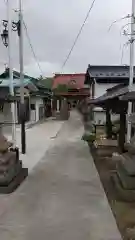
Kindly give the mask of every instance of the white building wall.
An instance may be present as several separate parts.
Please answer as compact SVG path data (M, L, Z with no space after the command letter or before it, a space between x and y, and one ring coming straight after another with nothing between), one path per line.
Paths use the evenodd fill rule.
M96 83L95 86L95 98L96 98L106 93L106 90L109 88L111 88L117 85L118 84L110 84L112 83L108 84L100 84Z
M35 110L31 110L31 121L33 121L35 119L36 122L39 121L39 109L42 104L43 107L44 102L43 104L43 99L39 98L31 98L30 100L30 104L34 104L35 106Z
M96 83L95 86L95 98L96 98L106 93L106 90L115 86L119 84L113 84L109 83L105 84L100 84ZM132 92L133 91L135 91L135 84L133 84Z
M109 83L105 84L100 84L96 83L95 86L95 98L99 97L106 93L106 90L115 86L119 84L113 84ZM94 114L94 122L95 120L96 124L99 124L100 121L100 124L104 124L104 123L106 120L106 115L104 111L95 111ZM114 121L118 119L119 119L119 115L116 114L112 114L111 117L112 121ZM135 84L133 84L132 91L135 91Z

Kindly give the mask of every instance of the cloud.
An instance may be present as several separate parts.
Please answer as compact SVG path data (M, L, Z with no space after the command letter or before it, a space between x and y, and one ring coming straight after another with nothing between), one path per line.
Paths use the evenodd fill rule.
M23 0L23 9L24 17L35 53L42 67L45 74L51 74L56 71L59 71L70 49L84 19L92 1L93 0L56 0L58 1L50 0ZM126 20L121 21L114 25L109 33L107 32L108 28L113 21L122 17L130 13L131 9L131 0L115 0L111 1L105 0L97 0L82 33L66 66L64 71L77 72L86 71L88 64L121 64L121 47L128 39L120 35L121 26L129 22ZM41 75L34 60L24 31L24 58L25 68L31 75ZM13 35L13 61L14 67L18 68L18 39L15 33ZM7 54L2 44L0 43L1 60L4 61L7 59ZM2 20L6 15L6 11L3 0L3 5L0 6L0 15ZM129 63L129 52L127 47L124 52L124 63ZM17 1L13 0L13 8L17 7ZM17 15L12 11L13 18L17 20Z
M39 64L42 70L43 76L52 76L56 73L60 73L61 71L61 67L60 65L56 63L46 62L39 62ZM24 69L25 73L32 75L31 76L37 77L42 74L41 73L41 72L37 64L38 63L36 63L32 61L31 62L30 64L25 66ZM69 72L69 69L66 68L64 71L65 72Z
M39 62L41 68L43 72L43 75L46 76L52 76L55 72L59 72L60 71L60 67L57 63L43 62ZM40 74L41 76L41 71L40 71L38 66L37 63L36 63L32 61L29 65L25 66L25 69L24 67L25 72L31 74L33 76L37 76L37 78Z

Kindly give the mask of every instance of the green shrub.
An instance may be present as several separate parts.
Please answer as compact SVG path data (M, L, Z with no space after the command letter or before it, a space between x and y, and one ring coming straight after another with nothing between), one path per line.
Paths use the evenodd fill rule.
M86 133L82 136L82 140L86 141L90 143L93 143L96 139L96 135L92 133L90 134L86 134Z

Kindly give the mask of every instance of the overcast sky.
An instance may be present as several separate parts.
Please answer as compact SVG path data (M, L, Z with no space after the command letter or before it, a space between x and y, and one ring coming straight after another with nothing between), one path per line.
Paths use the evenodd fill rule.
M24 19L26 23L33 47L41 66L43 72L45 76L61 71L61 66L70 49L89 8L93 0L23 0L23 7ZM85 72L87 68L88 64L121 64L122 46L128 39L120 34L122 26L131 21L129 20L124 20L114 25L109 33L108 30L111 23L115 20L125 16L131 12L131 0L97 0L87 22L71 56L63 72ZM26 72L34 76L39 76L41 73L34 59L24 32L24 63ZM14 68L18 69L18 39L15 32L13 34L13 62ZM0 40L0 69L4 69L4 63L8 62L7 52ZM6 18L6 5L4 4L4 0L0 0L0 16L1 20ZM125 47L123 59L123 64L129 64L129 47ZM12 3L12 9L17 8L18 0L10 0ZM13 19L17 19L17 13L12 12Z

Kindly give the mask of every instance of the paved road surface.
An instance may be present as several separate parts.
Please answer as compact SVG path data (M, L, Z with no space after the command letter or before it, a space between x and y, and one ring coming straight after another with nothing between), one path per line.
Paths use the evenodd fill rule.
M16 131L16 143L20 150L20 158L23 162L24 167L26 167L29 169L29 173L35 166L44 156L46 152L47 151L54 140L55 137L61 128L63 124L63 122L61 121L47 120L41 124L38 124L32 127L33 128L26 129L26 154L24 155L21 154L21 131L20 126L17 126ZM11 133L7 132L4 135L9 139L7 140L12 140L12 138Z
M64 124L59 134L42 160L33 170L26 181L12 197L6 211L0 216L0 239L5 240L121 240L116 224L109 206L92 159L87 146L81 139L83 132L83 128L79 116L76 112L72 112L70 120Z

